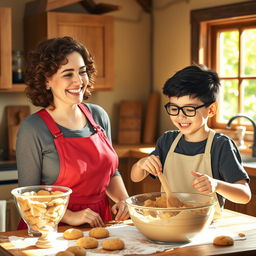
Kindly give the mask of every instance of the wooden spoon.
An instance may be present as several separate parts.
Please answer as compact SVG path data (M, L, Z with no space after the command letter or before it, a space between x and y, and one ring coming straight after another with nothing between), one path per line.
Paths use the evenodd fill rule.
M181 207L185 204L179 200L171 191L168 185L166 177L165 177L161 171L158 174L158 176L164 191L166 193L167 205L168 209L170 207Z

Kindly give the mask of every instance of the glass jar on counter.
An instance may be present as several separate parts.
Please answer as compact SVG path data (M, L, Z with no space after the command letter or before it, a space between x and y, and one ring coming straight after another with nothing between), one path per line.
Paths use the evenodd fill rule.
M20 50L13 50L12 53L12 71L13 83L24 83L24 52Z

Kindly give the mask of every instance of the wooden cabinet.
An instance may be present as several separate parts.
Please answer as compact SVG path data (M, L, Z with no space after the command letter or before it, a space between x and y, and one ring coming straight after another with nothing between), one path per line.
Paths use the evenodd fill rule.
M0 7L0 93L7 92L24 92L25 86L24 84L13 84L12 81L12 12L11 8Z
M10 231L17 230L17 227L20 220L20 216L16 206L12 195L11 194L11 190L18 187L18 184L16 183L13 183L9 184L0 184L0 200L6 200L6 210L3 214L2 219L5 220L5 223L1 223L6 230L6 231Z
M88 49L94 57L97 70L97 75L95 83L95 90L104 90L113 88L113 79L114 75L113 64L113 17L96 15L70 13L52 12L47 12L24 17L24 43L25 51L33 49L38 42L44 39L55 37L70 36L83 43Z
M0 90L4 90L12 88L12 71L11 54L12 50L11 35L11 8L4 8L0 7Z

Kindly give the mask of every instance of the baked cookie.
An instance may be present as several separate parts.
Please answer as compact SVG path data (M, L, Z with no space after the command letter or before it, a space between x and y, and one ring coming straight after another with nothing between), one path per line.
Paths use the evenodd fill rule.
M111 238L104 240L102 243L102 245L103 249L108 250L121 250L123 249L125 245L123 241L124 240L122 240L118 238Z
M105 238L109 236L109 232L106 228L102 227L95 227L97 228L92 228L89 232L89 236L92 237L96 238L97 239Z
M64 231L63 236L65 239L70 240L78 239L82 237L83 237L83 232L81 230L73 228L69 228L71 229L66 229L68 230Z
M81 237L83 238L79 238L76 242L76 245L79 246L80 246L86 249L92 249L98 247L98 242L95 238L91 237Z
M57 256L74 256L76 255L71 252L67 251L61 251L56 254L54 255Z
M215 245L225 246L229 246L234 244L234 241L232 237L228 236L220 235L222 236L218 236L214 238L213 243Z
M66 251L71 252L76 256L84 256L86 255L86 251L83 247L79 246L70 246L72 247L68 247L66 250Z

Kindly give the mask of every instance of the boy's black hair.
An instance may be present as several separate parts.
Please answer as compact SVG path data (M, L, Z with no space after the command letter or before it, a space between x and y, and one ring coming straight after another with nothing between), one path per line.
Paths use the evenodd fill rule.
M206 66L202 65L191 65L179 71L174 75L166 81L163 87L163 93L169 97L180 97L189 95L194 98L198 98L204 103L212 103L216 101L219 93L220 81L218 76L216 72L207 68Z

